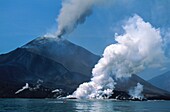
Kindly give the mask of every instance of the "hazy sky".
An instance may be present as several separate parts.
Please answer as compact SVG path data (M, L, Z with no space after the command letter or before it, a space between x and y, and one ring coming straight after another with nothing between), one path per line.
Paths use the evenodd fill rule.
M68 35L63 37L67 39L74 43L84 47L94 53L101 55L105 47L110 44L114 42L114 37L115 33L122 33L122 26L124 21L135 14L137 14L144 19L144 21L150 22L155 28L160 28L162 32L163 30L167 31L170 27L170 0L113 0L115 3L103 6L94 7L93 13L87 20L84 24L78 26L75 31ZM59 13L61 6L61 0L0 0L0 54L8 52L27 43L28 42L40 36L42 36L48 32L52 32L56 30L57 24L56 19ZM150 75L150 77L146 77L145 75L143 76L147 79L155 75ZM151 72L146 71L150 74Z

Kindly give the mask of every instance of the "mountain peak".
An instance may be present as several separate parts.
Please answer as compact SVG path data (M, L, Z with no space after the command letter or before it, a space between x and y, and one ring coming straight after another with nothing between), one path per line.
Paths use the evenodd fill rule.
M72 43L65 39L61 38L44 37L41 37L37 38L23 46L21 47L29 51L34 53L45 57L53 60L63 65L68 69L73 72L75 72L83 74L87 76L91 76L91 69L99 59L100 57L79 46ZM86 68L88 69L83 69Z
M51 47L55 47L60 45L64 45L65 43L65 45L69 44L73 44L69 42L65 39L61 38L46 37L39 37L35 39L23 46L21 47L23 48L32 49L30 48L34 49L38 48L39 49L46 47L45 46L49 48L49 51Z

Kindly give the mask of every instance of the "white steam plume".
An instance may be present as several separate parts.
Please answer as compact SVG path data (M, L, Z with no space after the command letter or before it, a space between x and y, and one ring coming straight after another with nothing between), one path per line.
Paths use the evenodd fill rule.
M150 23L146 22L144 22L142 18L137 15L134 16L128 20L123 28L126 32L122 35L116 36L115 39L118 43L110 45L104 50L103 56L95 66L92 72L93 77L92 77L90 82L85 83L81 84L73 94L72 97L81 98L102 98L106 96L108 97L112 94L112 90L114 89L115 82L113 79L113 77L119 78L124 77L129 77L133 74L136 74L147 68L154 67L161 67L164 62L166 58L164 55L164 52L162 48L163 44L159 29L156 29L152 27Z
M17 94L27 89L29 89L29 84L27 82L26 85L21 88L23 89L19 89L19 90L14 93Z
M139 83L137 83L137 86L132 89L129 90L129 95L131 95L132 99L143 99L144 97L142 93L143 91L143 85L142 85Z
M64 0L62 4L62 8L59 15L58 20L57 18L58 24L58 31L56 33L57 36L60 37L65 34L71 33L77 26L79 24L81 24L85 22L86 18L92 14L92 10L94 6L95 5L100 4L102 2L107 2L104 0Z

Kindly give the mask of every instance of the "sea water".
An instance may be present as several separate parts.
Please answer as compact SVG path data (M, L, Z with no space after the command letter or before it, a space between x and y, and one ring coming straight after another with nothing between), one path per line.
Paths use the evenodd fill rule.
M170 101L124 101L106 100L67 100L47 99L0 99L0 112L170 112Z

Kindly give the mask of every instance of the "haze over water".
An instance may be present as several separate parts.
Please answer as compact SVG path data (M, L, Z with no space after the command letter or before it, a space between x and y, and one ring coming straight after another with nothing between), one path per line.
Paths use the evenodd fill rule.
M170 109L170 101L144 101L140 102L136 101L137 102L131 101L124 101L104 100L65 100L47 99L0 99L0 112L95 112L93 111L98 112L168 112Z

